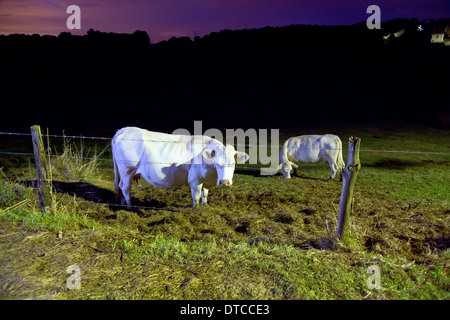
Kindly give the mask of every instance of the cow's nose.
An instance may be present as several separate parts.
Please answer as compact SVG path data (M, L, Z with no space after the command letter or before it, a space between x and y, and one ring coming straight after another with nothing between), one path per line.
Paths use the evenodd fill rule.
M219 185L222 186L228 186L230 185L230 181L227 179L223 179L225 180L220 180Z

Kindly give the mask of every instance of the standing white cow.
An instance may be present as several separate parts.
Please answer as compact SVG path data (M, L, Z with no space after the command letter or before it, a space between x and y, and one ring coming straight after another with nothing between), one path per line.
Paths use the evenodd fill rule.
M331 171L330 179L333 179L337 173L341 171L345 166L342 155L342 142L338 136L330 134L324 135L304 135L296 137L292 137L286 140L280 152L280 162L279 169L285 178L291 178L291 171L298 168L298 166L295 162L315 163L321 159L325 159L325 163L329 164Z
M131 208L131 199L130 195L133 178L141 176L152 185L162 188L166 188L190 184L193 202L195 207L202 198L202 205L207 203L208 189L216 185L223 186L231 186L236 162L243 163L249 158L246 153L234 151L233 146L225 146L219 141L207 136L174 135L149 131L135 127L128 127L118 130L111 142L115 177L115 188L116 196L121 198L122 204L126 203L127 207Z

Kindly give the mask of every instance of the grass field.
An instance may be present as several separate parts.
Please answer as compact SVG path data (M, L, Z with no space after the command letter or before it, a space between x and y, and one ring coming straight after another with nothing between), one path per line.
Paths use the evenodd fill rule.
M348 238L341 242L334 242L342 183L337 179L328 182L329 167L322 163L300 166L301 175L286 181L280 174L273 176L258 176L257 172L237 168L232 188L211 188L208 207L193 209L189 186L165 190L154 187L143 181L133 185L133 204L144 207L129 212L114 202L112 161L93 160L82 162L61 155L75 155L111 157L105 141L103 145L68 148L60 145L51 148L58 154L52 161L55 215L43 215L40 211L32 181L36 179L33 159L13 155L0 157L0 298L7 299L449 299L450 227L450 137L448 131L424 127L386 127L332 129L324 128L318 132L281 132L281 143L289 136L310 133L334 133L340 135L344 148L344 161L347 160L348 137L357 136L362 138L360 158L362 165L355 188L355 205ZM4 140L0 145L0 151L31 152L25 146L29 141ZM74 265L79 266L81 288L69 290L67 268ZM380 289L372 288L373 278L368 268L374 265L380 268ZM423 153L392 153L379 150L416 151Z

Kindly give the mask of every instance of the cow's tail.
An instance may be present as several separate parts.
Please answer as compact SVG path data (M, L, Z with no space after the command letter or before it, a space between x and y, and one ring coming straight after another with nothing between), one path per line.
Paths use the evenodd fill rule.
M338 173L342 171L342 170L345 166L345 162L343 161L342 148L342 144L341 140L337 137L336 142L338 152L337 154L336 163L338 167Z
M287 139L284 143L280 152L280 156L279 157L281 162L278 167L279 169L279 171L282 167L283 163L290 163L295 166L296 166L295 163L292 162L288 153L288 144L290 139Z

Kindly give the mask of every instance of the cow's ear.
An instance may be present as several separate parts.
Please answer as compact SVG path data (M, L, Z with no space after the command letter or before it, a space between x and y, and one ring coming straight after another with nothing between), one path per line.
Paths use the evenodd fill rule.
M244 152L237 152L236 155L236 161L238 164L241 163L245 163L249 158L248 154L247 154Z
M203 152L203 156L208 159L211 159L215 157L216 153L216 151L214 150L208 149L204 149Z
M208 149L204 149L202 153L204 161L208 164L212 164L214 160L215 154L216 153L215 150Z
M296 169L298 168L298 165L292 162L291 161L291 166Z

